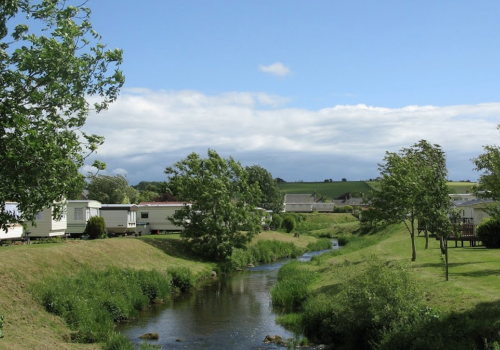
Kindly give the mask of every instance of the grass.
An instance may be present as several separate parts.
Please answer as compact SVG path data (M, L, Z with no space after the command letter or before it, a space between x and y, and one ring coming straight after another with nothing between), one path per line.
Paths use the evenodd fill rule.
M378 181L349 181L343 182L337 181L339 182L293 182L279 183L278 185L282 193L296 194L312 194L314 191L325 196L330 200L336 198L345 193L350 192L355 192L364 193L366 197L370 192L379 190ZM471 187L476 183L455 181L450 181L448 184L453 192L450 193L471 193Z
M0 350L25 350L29 349L46 350L58 349L65 350L95 350L103 348L104 344L82 344L70 342L73 333L63 319L47 312L37 300L31 291L33 287L43 281L53 280L60 276L75 277L84 270L104 271L112 267L123 269L166 270L178 280L181 290L183 284L189 284L190 274L185 273L187 268L197 279L207 275L215 268L214 264L198 258L185 250L178 235L153 235L136 238L118 238L99 240L69 240L65 243L12 246L0 246L0 315L4 316L3 328L4 338L0 338ZM252 245L264 240L277 240L293 243L299 247L304 248L317 239L310 236L295 237L291 234L272 231L264 231L253 240ZM117 335L114 341L117 349L121 349L122 339Z
M424 236L416 237L417 253L417 260L411 263L411 242L408 234L403 225L392 225L368 234L346 234L349 243L341 249L312 259L310 263L302 264L301 268L320 277L313 281L308 292L312 295L335 295L338 291L342 279L338 272L347 265L352 275L364 271L371 256L375 256L387 264L399 264L413 271L417 282L423 289L422 299L426 306L438 311L442 315L439 321L420 332L435 332L434 328L446 330L448 324L461 325L470 333L461 332L472 338L459 349L476 344L483 344L484 339L474 339L474 334L488 334L489 339L498 340L498 334L494 326L500 318L500 284L498 278L500 271L500 251L483 247L449 247L449 281L445 281L445 272L438 241L431 237L428 250L424 250L425 240ZM295 314L290 317L284 316L280 318L280 322L299 329L301 316ZM460 337L455 341L460 343ZM453 330L449 329L451 335Z

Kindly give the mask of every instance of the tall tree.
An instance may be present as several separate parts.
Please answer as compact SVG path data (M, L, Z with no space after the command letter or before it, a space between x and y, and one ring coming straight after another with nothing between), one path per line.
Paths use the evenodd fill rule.
M89 192L88 197L90 199L96 200L104 204L121 204L130 203L131 201L130 195L135 196L137 192L136 190L128 185L128 181L123 175L107 175L99 174L97 175L89 175L88 177L90 181L87 187ZM135 197L131 199L135 201Z
M484 172L480 176L478 184L474 189L477 194L497 200L500 200L500 146L488 145L483 147L485 152L472 160L475 166L475 170ZM500 130L500 125L496 128Z
M418 220L432 223L435 231L445 237L445 233L449 231L449 220L447 216L449 205L449 199L446 181L447 171L445 165L445 156L439 145L431 145L424 139L409 148L403 148L398 153L386 152L383 164L378 164L381 176L378 191L373 193L372 200L372 206L381 213L381 218L390 222L403 222L410 234L412 246L412 261L416 261L415 234L418 230Z
M125 79L118 68L122 61L122 52L118 49L108 50L92 27L90 20L90 9L80 3L72 6L72 0L5 0L0 2L0 139L0 228L5 228L6 224L21 221L34 221L37 213L65 197L70 199L82 186L84 177L77 172L88 155L96 150L103 141L101 136L86 134L81 130L91 109L100 112L116 99ZM5 200L18 202L22 218L4 210ZM55 217L61 213L62 205L55 212ZM103 164L96 161L95 166L102 168ZM95 102L90 106L89 97Z
M257 184L248 184L248 172L236 161L232 157L225 159L221 157L213 150L208 150L208 157L203 159L197 153L192 153L182 160L169 167L165 171L176 194L180 199L191 203L175 213L173 217L169 219L173 224L184 228L181 234L182 239L189 244L193 251L199 254L218 261L222 261L230 257L234 248L243 248L260 230L262 215L256 208L261 197L261 193Z
M271 173L264 168L258 165L252 165L245 168L249 175L248 180L250 184L257 183L262 193L259 205L263 208L271 210L275 213L279 213L283 211L284 203L283 195L281 193L277 184L277 181L272 177Z

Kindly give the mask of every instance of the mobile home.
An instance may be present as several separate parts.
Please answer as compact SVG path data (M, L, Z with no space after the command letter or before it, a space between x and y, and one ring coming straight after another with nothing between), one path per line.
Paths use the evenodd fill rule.
M29 233L29 237L34 238L40 238L51 237L64 236L66 232L67 226L67 209L66 205L63 209L62 216L58 219L53 219L54 207L51 206L50 208L46 208L38 213L35 220L36 226L29 223L27 225L27 229L26 233Z
M85 230L87 222L91 217L96 216L100 216L101 202L94 200L69 200L67 204L67 232L72 236L81 236Z
M138 206L134 204L102 204L100 209L101 215L104 219L106 226L106 228L109 232L117 234L124 234L131 233L135 232L136 226L136 220L137 216Z
M23 234L24 232L22 224L15 223L17 224L12 224L8 225L8 231L0 230L0 241L11 240L19 240L23 238ZM18 207L18 203L14 202L5 202L5 211L13 214L17 217L21 216Z
M137 206L139 207L138 214L138 226L137 230L141 229L141 234L157 233L161 232L176 231L182 230L182 227L176 226L171 223L168 218L174 215L176 211L180 210L191 203L179 202L142 202Z

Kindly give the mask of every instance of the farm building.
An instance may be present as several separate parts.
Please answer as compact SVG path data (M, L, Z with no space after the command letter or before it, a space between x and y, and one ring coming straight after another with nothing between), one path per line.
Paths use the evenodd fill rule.
M23 238L23 234L24 232L22 224L13 224L8 226L8 231L0 230L0 241L11 240L19 240ZM5 211L13 214L17 217L20 217L20 212L17 206L19 204L15 202L5 202Z
M135 232L136 226L136 220L137 216L138 206L134 204L102 204L100 209L101 215L105 220L106 228L109 232L117 234L124 234L131 233Z
M67 232L72 236L78 236L82 235L85 230L87 222L91 217L96 216L100 216L101 202L94 200L69 200L67 204Z
M37 214L36 221L35 220L36 226L28 222L26 233L30 232L29 233L29 237L34 238L44 238L51 237L64 236L66 232L67 226L67 209L66 205L63 209L63 213L61 217L57 219L53 218L54 211L54 207L51 206L50 208L46 208Z
M141 202L138 206L138 215L136 232L142 235L152 233L156 233L182 230L182 227L175 226L167 219L176 213L174 212L181 210L184 206L192 204L181 202Z

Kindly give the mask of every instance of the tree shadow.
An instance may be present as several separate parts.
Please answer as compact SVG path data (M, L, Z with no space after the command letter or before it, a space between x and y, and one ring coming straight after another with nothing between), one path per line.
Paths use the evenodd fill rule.
M186 246L182 240L176 239L160 238L155 238L149 237L140 240L162 251L169 256L181 259L194 261L201 262L212 262L199 256L194 253Z

